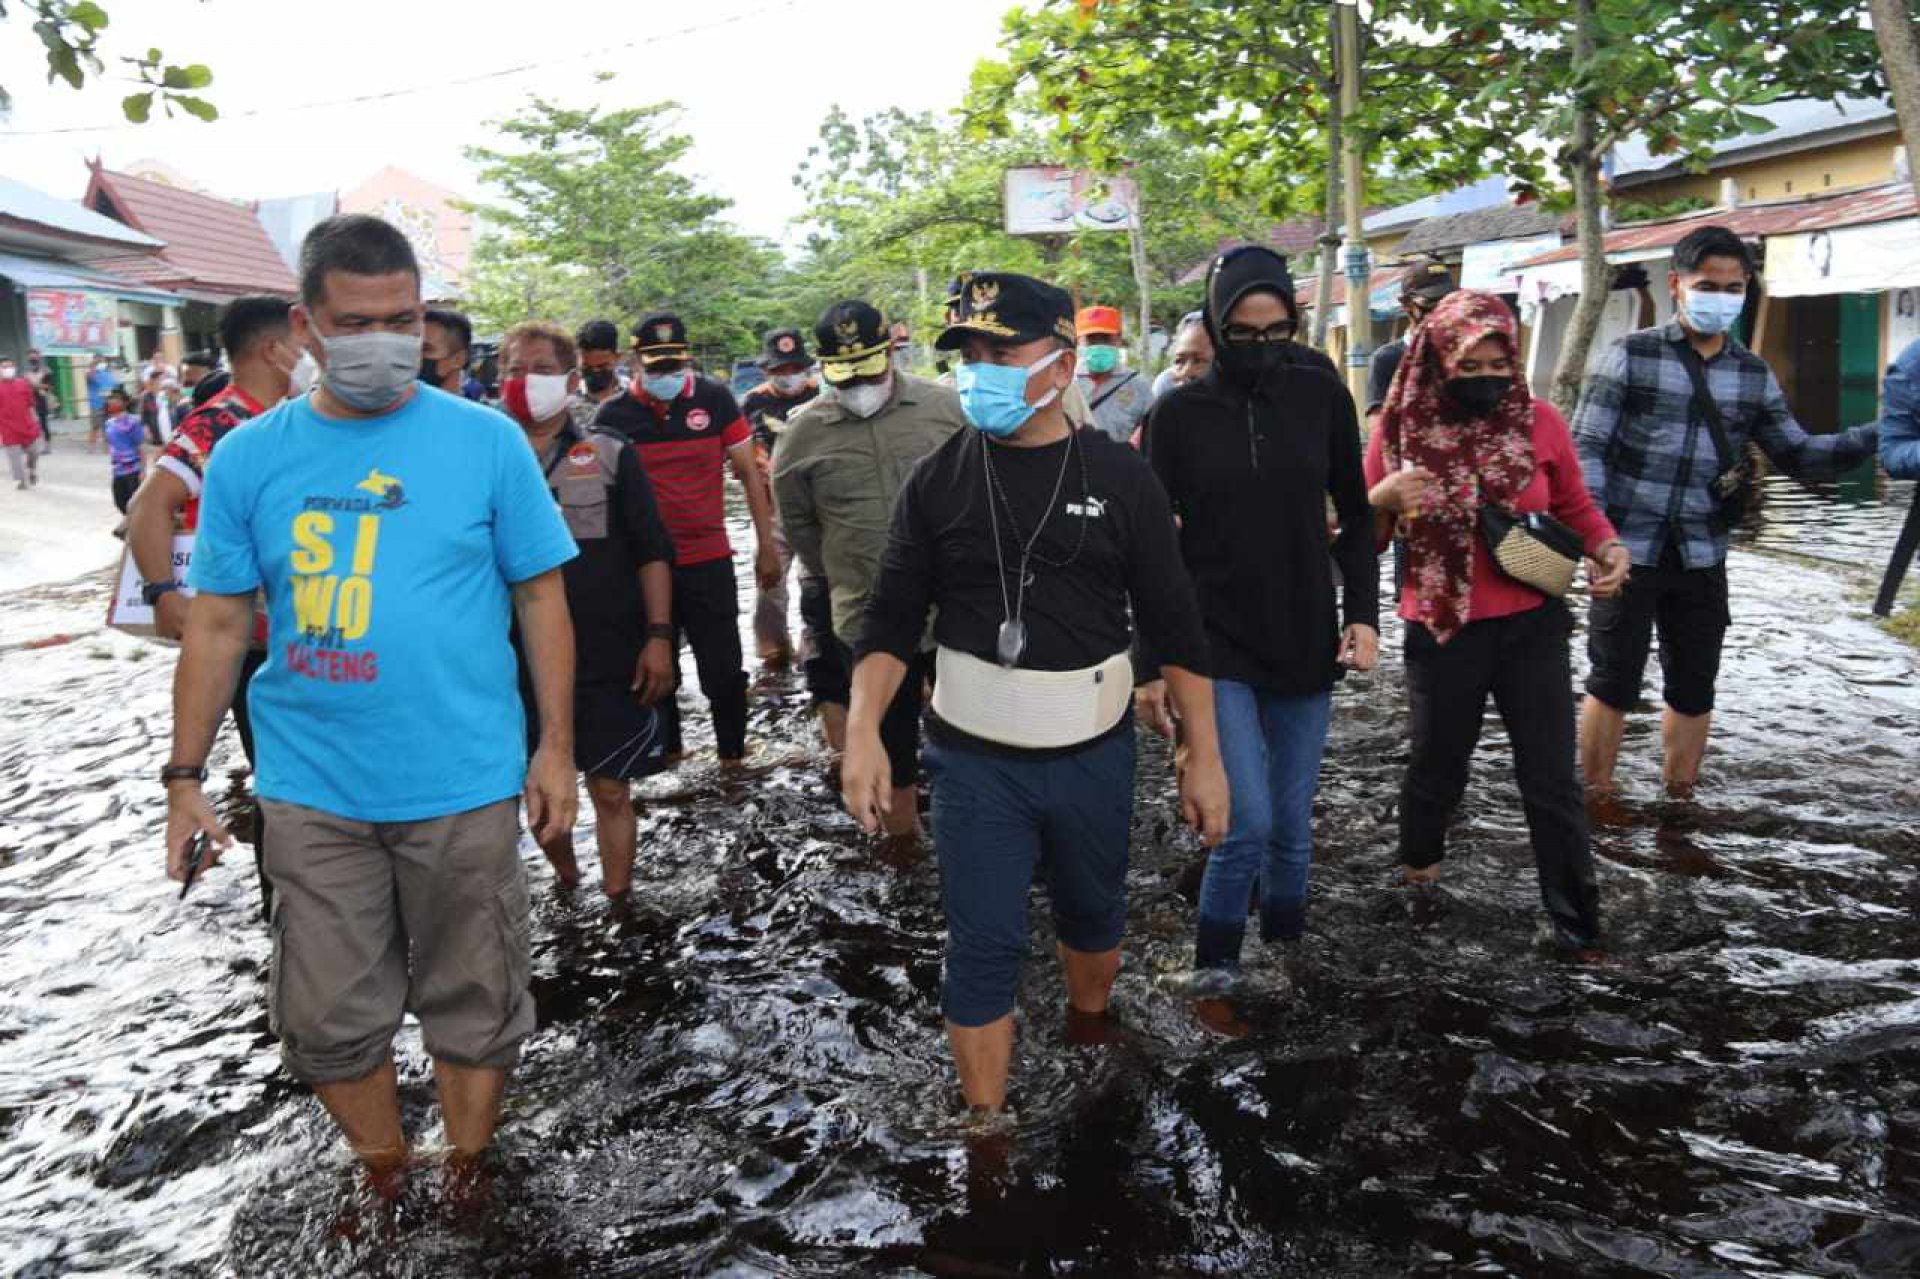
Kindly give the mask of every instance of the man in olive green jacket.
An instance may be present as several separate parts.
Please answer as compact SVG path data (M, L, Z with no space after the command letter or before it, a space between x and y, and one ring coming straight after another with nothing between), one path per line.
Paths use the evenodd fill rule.
M837 655L848 668L860 633L866 603L886 547L893 503L915 464L966 425L955 390L893 370L891 339L882 313L863 301L845 301L828 308L815 330L826 393L791 415L777 443L772 463L776 507L787 539L807 572L826 576L831 598ZM920 669L909 673L882 722L882 739L889 753L895 791L888 834L909 837L918 826L915 788L922 690L932 662L923 654ZM845 715L845 707L822 707L822 717Z

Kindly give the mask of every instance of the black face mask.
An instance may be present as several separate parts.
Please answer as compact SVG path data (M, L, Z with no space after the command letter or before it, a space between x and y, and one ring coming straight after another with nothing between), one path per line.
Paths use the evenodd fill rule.
M1500 404L1514 384L1512 376L1468 376L1448 379L1443 386L1449 399L1457 406L1474 416L1485 416Z
M438 367L438 360L430 357L423 357L421 363L418 375L418 379L430 385L438 387L442 380Z
M1227 378L1248 387L1263 379L1286 361L1285 343L1257 342L1240 344L1223 342L1217 349L1216 361Z
M614 377L613 369L607 368L595 369L587 368L582 371L583 385L588 392L598 394L608 389L613 385Z

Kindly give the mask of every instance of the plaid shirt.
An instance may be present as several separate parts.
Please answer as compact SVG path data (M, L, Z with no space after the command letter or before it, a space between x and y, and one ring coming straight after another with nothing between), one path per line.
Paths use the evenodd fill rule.
M1641 331L1616 340L1588 380L1571 425L1586 484L1627 545L1636 566L1655 567L1670 544L1688 570L1715 567L1727 558L1727 532L1717 519L1710 484L1722 469L1707 421L1694 411L1692 383L1678 352L1687 335L1677 322ZM1718 354L1704 362L1707 384L1736 457L1756 443L1778 469L1803 478L1839 475L1874 453L1878 431L1871 425L1819 437L1809 435L1792 417L1775 376L1764 361L1729 336Z

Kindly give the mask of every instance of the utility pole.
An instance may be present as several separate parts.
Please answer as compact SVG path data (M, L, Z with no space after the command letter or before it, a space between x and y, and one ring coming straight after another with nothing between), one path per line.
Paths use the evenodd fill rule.
M1339 69L1339 110L1345 162L1344 198L1346 221L1345 270L1347 281L1347 382L1356 404L1365 405L1367 376L1372 350L1371 287L1371 261L1363 230L1364 190L1364 142L1357 124L1360 102L1360 29L1358 0L1334 0L1337 17Z

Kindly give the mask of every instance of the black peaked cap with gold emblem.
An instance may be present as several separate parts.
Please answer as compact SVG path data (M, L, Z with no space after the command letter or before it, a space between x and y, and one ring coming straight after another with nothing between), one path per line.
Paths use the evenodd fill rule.
M855 377L872 376L886 371L890 364L891 340L884 317L878 309L863 300L846 300L830 306L822 315L815 328L822 374L829 383L837 384Z
M633 330L634 347L643 362L687 358L691 352L684 323L676 314L669 312L657 312L644 317Z
M813 358L809 355L801 330L794 328L783 328L768 332L763 339L763 348L759 363L764 369L793 365L810 365Z
M1029 276L1013 273L971 272L958 275L949 288L945 327L934 344L937 350L951 350L959 347L968 335L977 335L1013 346L1051 337L1072 345L1077 340L1072 300L1067 291Z

